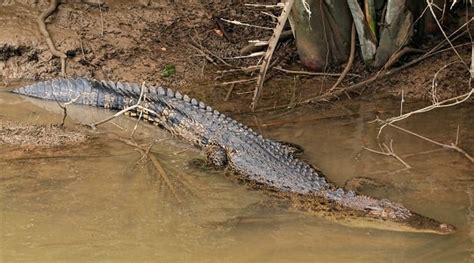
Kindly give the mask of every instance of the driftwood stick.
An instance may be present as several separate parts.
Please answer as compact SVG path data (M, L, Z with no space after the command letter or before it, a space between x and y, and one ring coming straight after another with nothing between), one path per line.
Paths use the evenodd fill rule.
M46 27L45 20L56 10L58 5L59 5L58 0L51 0L50 5L46 10L41 13L37 20L37 23L39 27L39 30L44 37L45 37L48 47L53 55L60 58L61 62L61 73L64 78L66 75L66 61L67 57L65 53L58 51L55 46L50 34Z

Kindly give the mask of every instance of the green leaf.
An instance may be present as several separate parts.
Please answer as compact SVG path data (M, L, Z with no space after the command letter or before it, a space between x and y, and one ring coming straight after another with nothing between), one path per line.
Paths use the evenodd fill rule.
M171 64L166 64L160 72L161 76L164 77L169 77L173 76L176 72L175 65Z

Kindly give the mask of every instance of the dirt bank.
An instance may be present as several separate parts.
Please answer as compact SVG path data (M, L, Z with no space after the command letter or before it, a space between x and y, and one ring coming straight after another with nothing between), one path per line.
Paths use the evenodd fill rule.
M248 40L266 38L272 31L231 25L221 22L220 17L263 26L272 26L272 17L262 14L262 10L246 7L241 3L230 4L217 1L188 1L170 4L164 4L156 0L129 1L109 0L101 8L79 1L62 1L57 11L45 21L58 50L67 54L67 74L71 77L82 76L101 79L156 83L179 89L220 108L224 111L248 111L255 83L236 84L231 91L231 85L221 85L228 81L255 78L250 74L225 74L219 72L237 67L244 67L256 64L258 58L238 59L228 59L240 54L239 50L248 44ZM60 77L60 60L53 57L38 29L37 16L48 7L49 1L12 0L2 2L0 13L0 76L5 84L19 79L32 81ZM374 83L365 89L365 93L380 91L399 97L402 91L407 99L430 99L431 81L435 73L446 64L457 59L450 50L423 61L419 64L391 77ZM291 104L319 94L331 86L336 78L292 75L272 69L264 90L261 107ZM468 72L459 63L449 67L438 75L438 97L443 98L468 91ZM280 67L301 70L292 40L281 44L274 56ZM360 76L346 78L343 87L364 80L370 73L359 63L352 71ZM458 50L466 61L470 61L470 46L464 46ZM327 69L334 72L342 72L342 66Z

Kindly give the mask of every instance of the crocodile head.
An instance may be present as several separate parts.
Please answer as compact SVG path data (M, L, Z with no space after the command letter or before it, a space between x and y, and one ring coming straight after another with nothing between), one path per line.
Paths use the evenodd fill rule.
M451 234L456 232L456 227L447 223L443 223L428 217L416 213L412 213L408 218L402 219L397 219L367 216L362 216L342 218L341 217L335 218L339 223L353 227L368 228L384 230L401 232L424 233L440 234L442 235Z
M356 194L350 191L343 191L340 187L337 191L330 190L323 194L319 193L307 194L302 195L288 194L287 196L293 202L290 204L298 210L303 210L316 215L338 223L352 227L375 229L403 232L430 233L439 234L450 234L455 232L456 228L451 224L439 222L431 218L412 212L401 204L384 199L381 200L362 195Z
M365 196L346 193L344 197L336 202L346 207L351 208L355 210L359 216L348 220L351 225L396 231L425 233L446 234L454 233L456 231L456 227L447 223L443 223L433 219L411 211L401 204L385 199L380 200Z

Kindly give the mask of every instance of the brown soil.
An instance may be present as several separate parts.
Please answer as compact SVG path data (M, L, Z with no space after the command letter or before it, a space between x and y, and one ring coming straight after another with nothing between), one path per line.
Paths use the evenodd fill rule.
M178 1L172 4L165 4L157 0L126 1L122 0L110 0L101 8L78 1L68 0L61 3L57 11L47 19L47 26L58 50L68 54L67 73L70 77L81 76L102 79L155 83L182 90L217 107L223 111L246 112L251 101L254 82L234 85L228 101L224 102L231 85L223 86L223 82L256 77L250 73L224 74L218 71L255 65L259 59L228 59L239 54L240 49L248 44L248 40L265 39L272 31L231 25L221 22L220 17L272 28L272 18L261 13L262 9L248 8L241 2L231 4L225 1ZM7 85L14 80L31 80L48 79L60 76L60 60L53 57L38 29L36 21L40 13L48 7L49 1L10 0L2 2L0 13L0 77ZM424 99L430 100L431 81L435 73L444 65L457 59L450 50L390 77L374 83L365 89L366 93L380 90L398 97L404 92L405 98ZM270 70L261 102L261 108L290 104L318 95L332 85L336 78L329 77L310 77L283 73L276 70ZM437 95L440 99L463 93L469 89L467 72L461 63L449 67L438 75ZM299 65L293 41L287 41L279 46L274 56L279 66L290 69L302 70ZM361 77L347 77L342 86L347 86L364 80L370 74L358 61L352 71ZM176 74L166 77L162 71L169 64L175 65ZM466 61L470 62L470 48L466 46L458 50ZM335 72L342 72L341 66L326 69Z

